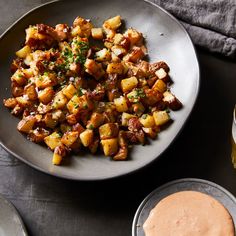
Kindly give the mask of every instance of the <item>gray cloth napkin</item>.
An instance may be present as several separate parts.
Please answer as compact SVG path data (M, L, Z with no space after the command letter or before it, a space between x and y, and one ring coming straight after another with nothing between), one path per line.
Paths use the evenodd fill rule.
M232 57L236 58L236 0L150 0L153 2L162 7L179 19L186 29L190 35L195 45L197 45L205 48L212 52L220 53L226 56Z

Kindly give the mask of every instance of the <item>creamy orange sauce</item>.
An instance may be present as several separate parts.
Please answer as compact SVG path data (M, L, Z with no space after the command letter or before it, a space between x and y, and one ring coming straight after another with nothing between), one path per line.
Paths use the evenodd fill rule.
M194 191L182 191L168 196L160 201L151 211L143 227L146 236L234 236L234 226L233 221L229 213L224 206L212 197L206 194Z

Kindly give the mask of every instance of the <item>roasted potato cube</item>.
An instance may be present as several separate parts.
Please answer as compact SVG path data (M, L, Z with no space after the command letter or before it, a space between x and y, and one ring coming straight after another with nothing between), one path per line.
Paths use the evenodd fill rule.
M57 124L58 124L58 120L57 119L53 119L52 113L46 113L45 117L44 118L44 122L46 126L47 127L53 129L54 129Z
M93 137L94 135L93 130L89 129L86 129L86 130L82 132L79 136L82 143L85 147L88 147L93 141Z
M124 112L128 110L128 106L126 100L126 98L122 96L118 97L120 98L115 98L114 101L115 107L116 105L116 110L119 112Z
M163 93L167 90L167 86L165 82L163 80L159 79L158 79L153 86L152 89L156 90L162 93Z
M115 155L118 151L118 138L113 138L111 139L101 140L101 143L103 150L105 156L111 156Z
M69 99L70 99L75 95L77 91L74 85L72 84L70 84L68 85L62 89L63 94Z
M140 102L141 99L146 97L144 90L141 88L137 88L133 89L129 94L128 92L127 97L131 103L136 103Z
M91 30L93 27L93 26L90 21L86 20L85 19L81 17L77 17L74 21L73 23L73 27L75 27L79 26L81 31L80 33L78 29L78 34L80 37L84 37L88 38L91 34Z
M135 115L123 112L121 118L122 126L128 126L128 122L130 118L132 118L137 117Z
M132 48L131 52L124 57L123 58L124 61L132 62L135 63L142 59L145 55L145 53L143 49L144 48L138 47L136 47L136 46Z
M132 104L132 110L136 115L140 116L144 113L145 109L145 108L141 102L136 102L138 103Z
M35 88L36 88L35 85L36 84L29 84L25 86L24 89L24 93L28 98L28 99L32 101L37 100L38 96L38 95Z
M55 94L54 89L53 91L53 87L48 87L44 89L39 91L38 94L38 98L40 102L46 105L47 104L52 101Z
M11 80L11 81L15 81L19 86L24 86L27 82L27 80L23 72L19 69L12 75Z
M95 58L96 56L95 60L100 62L104 61L108 61L111 60L111 53L105 48L101 49L103 50L97 51L95 54Z
M61 135L57 132L56 131L54 132L50 135L44 138L44 141L48 147L52 150L53 150L57 147L61 145Z
M104 123L104 119L105 119L104 115L96 112L92 112L94 113L92 114L90 119L87 124L86 128L89 129L94 129L98 127Z
M142 33L141 33L134 29L130 28L123 34L130 40L131 46L135 45L139 45L143 43L143 37Z
M59 91L55 96L53 99L52 106L53 109L61 109L65 107L67 103L67 101L68 101L66 97L62 92L63 91Z
M158 133L157 131L156 131L152 128L146 128L144 127L142 128L145 134L148 134L146 135L152 139L155 139L157 137Z
M33 127L35 124L37 120L36 119L34 116L28 116L26 117L25 117L18 123L17 128L19 131L25 133L29 133L33 128Z
M76 131L70 131L65 133L64 133L62 137L61 142L68 147L71 147L79 137L79 133Z
M78 25L74 27L71 29L71 36L74 37L82 35L82 31L80 26Z
M13 97L18 97L23 96L24 92L24 88L20 86L14 81L11 83L11 90Z
M30 131L27 137L30 141L37 143L40 143L44 141L44 138L48 136L49 134L50 136L50 132L47 130L46 129L37 127L36 129Z
M107 139L114 138L118 136L119 129L119 125L116 123L107 123L99 127L100 140L101 139Z
M176 95L174 95L169 91L167 91L163 93L164 98L163 99L164 102L167 103L168 107L173 110L177 110L181 108L182 106L181 102L174 96Z
M153 127L155 126L155 122L153 116L148 114L143 114L139 119L139 120L144 127L149 128Z
M114 30L118 29L121 25L121 19L120 15L118 15L116 16L111 18L105 21L103 25L103 28L105 28L109 29Z
M60 165L62 160L62 156L59 154L55 152L54 151L53 156L52 163L55 165Z
M103 32L102 28L92 28L91 30L91 34L94 39L101 40L103 39Z
M63 157L65 157L67 153L67 151L64 145L62 144L58 146L56 146L54 151L52 163L55 165L60 165L61 162Z
M86 59L86 61L84 65L86 69L85 71L91 75L96 79L98 80L99 79L103 76L104 76L105 72L102 67L102 65L91 59Z
M113 74L111 73L119 74L123 74L124 70L124 68L122 64L123 63L109 63L107 67L107 70L106 70L108 74Z
M17 100L14 98L7 98L9 99L4 99L3 102L5 107L10 108L14 109L13 108L17 105Z
M137 78L133 76L133 77L128 78L121 80L121 87L123 92L125 93L131 91L132 89L137 87L138 83L138 82Z
M62 123L61 125L60 123L60 129L62 133L65 133L72 130L72 127L66 123Z
M116 45L119 45L123 40L124 39L124 35L120 33L119 33L115 34L115 35L113 39L113 43Z
M75 115L81 110L91 110L93 107L93 103L89 100L91 99L88 99L86 95L81 96L79 97L78 95L74 95L71 99L67 104L67 108L71 114L75 114Z
M121 46L117 45L115 45L111 47L111 50L116 56L120 58L127 54L127 50Z
M78 124L73 125L72 129L73 131L77 131L79 134L80 135L85 129L81 124L77 123Z
M43 89L47 87L51 87L56 85L57 84L57 80L55 74L53 73L45 73L47 74L37 76L35 80L35 81L36 86L40 89Z
M112 49L111 48L113 45L113 43L108 40L104 42L104 46L108 49Z
M32 105L32 104L31 100L30 102L28 96L26 95L22 95L24 96L16 97L16 99L19 105L21 105L23 107L27 107Z
M78 95L74 95L71 99L67 104L67 108L71 114L77 114L80 108L79 109L80 99Z
M96 153L99 145L99 138L95 138L95 140L93 140L93 141L88 147L91 153L94 154Z
M170 117L167 111L157 111L153 112L153 117L156 125L159 126L160 126L166 123L170 120Z
M111 61L115 63L120 63L121 61L121 59L116 55L114 54L116 53L111 52ZM124 73L125 75L125 71L124 69Z
M32 53L31 52L31 48L27 45L25 45L25 46L16 52L16 56L22 58L26 58L28 54Z
M155 74L159 79L166 80L167 76L168 78L168 73L162 68L158 69L155 73Z

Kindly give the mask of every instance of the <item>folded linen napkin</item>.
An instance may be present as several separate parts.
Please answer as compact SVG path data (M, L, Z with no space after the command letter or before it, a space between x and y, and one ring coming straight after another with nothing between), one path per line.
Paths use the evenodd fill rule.
M190 35L194 43L195 44L205 48L212 52L222 53L223 55L236 58L236 0L149 0L162 7L179 19Z

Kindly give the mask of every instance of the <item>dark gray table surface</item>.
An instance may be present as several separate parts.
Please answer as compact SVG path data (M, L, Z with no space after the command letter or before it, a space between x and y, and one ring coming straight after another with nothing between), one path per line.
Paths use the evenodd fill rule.
M174 143L164 154L162 158L140 171L128 176L117 179L99 182L72 182L47 175L29 167L16 159L0 148L0 192L13 203L21 215L30 235L37 236L57 235L106 236L130 236L133 217L138 206L146 195L162 184L175 179L187 177L201 178L213 181L224 187L236 196L236 171L232 167L230 158L231 148L231 134L232 112L236 99L236 62L225 58L197 49L201 71L201 86L198 101L188 121L180 135ZM0 0L0 34L19 17L30 9L47 1L33 0L29 1L25 0Z

